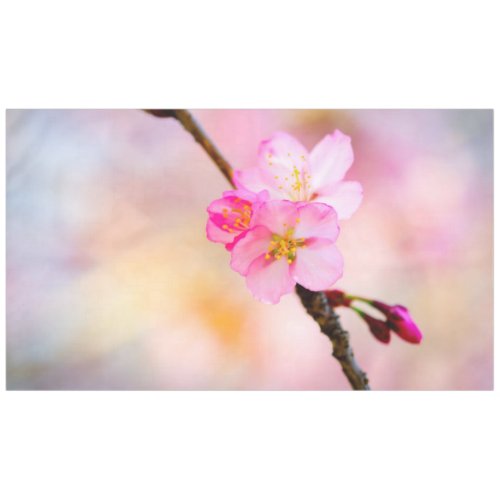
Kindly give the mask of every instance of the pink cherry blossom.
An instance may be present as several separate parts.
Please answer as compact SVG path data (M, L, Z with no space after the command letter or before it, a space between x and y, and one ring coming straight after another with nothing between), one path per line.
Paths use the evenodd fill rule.
M231 267L245 277L247 285L255 298L267 303L278 303L282 295L290 293L297 282L312 291L319 291L332 286L343 274L343 259L335 244L339 231L336 211L329 206L321 203L295 203L285 200L273 200L262 203L252 219L252 227L240 238L236 241L232 250Z
M326 135L309 153L300 142L287 133L277 132L269 139L262 142L259 149L257 166L252 168L235 172L234 179L238 186L256 192L267 189L272 199L287 199L293 201L311 201L324 203L334 208L340 219L347 219L356 211L362 201L362 188L359 182L343 180L354 159L350 137L336 129L332 134Z
M223 197L212 202L207 209L209 216L206 227L207 238L213 242L224 243L227 249L231 250L236 240L250 228L251 220L255 210L261 203L269 198L268 192L263 191L257 194L248 191L244 189L225 191Z

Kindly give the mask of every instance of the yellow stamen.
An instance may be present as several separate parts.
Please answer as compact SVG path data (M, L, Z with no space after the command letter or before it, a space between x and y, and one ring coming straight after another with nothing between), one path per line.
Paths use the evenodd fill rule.
M300 178L300 173L297 167L294 164L293 168L293 172L292 173L295 179L295 183L293 184L292 185L292 189L298 192L301 190L303 185Z
M273 234L272 239L269 244L268 251L265 258L268 260L273 256L275 260L279 260L285 256L289 265L295 261L297 249L305 246L305 238L293 238L294 228L291 228L285 231L285 235Z

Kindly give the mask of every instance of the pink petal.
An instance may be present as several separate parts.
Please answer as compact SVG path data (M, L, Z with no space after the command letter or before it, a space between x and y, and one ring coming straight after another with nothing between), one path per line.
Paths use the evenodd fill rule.
M318 194L314 201L323 203L333 207L336 211L340 220L347 219L360 207L363 196L363 190L361 185L359 182L351 181L345 181L334 184L320 192Z
M266 228L262 226L257 226L250 230L240 239L236 242L232 250L230 265L232 269L243 275L247 275L248 269L249 267L256 258L263 255L267 252L273 234Z
M238 241L244 237L246 235L247 231L245 231L241 233L237 235L236 235L232 241L225 244L225 248L229 251L233 251L232 250Z
M346 173L353 163L354 157L350 137L335 129L334 133L326 136L314 147L310 154L310 161L312 177L311 181L313 192L320 190L324 186L343 179Z
M247 285L254 297L263 302L273 304L278 303L282 295L289 293L294 290L295 282L290 275L290 267L284 258L277 260L276 259L266 260L263 255L253 261L248 270L246 281Z
M243 188L238 188L240 189L228 190L223 192L223 198L233 198L235 197L247 200L252 203L253 203L257 200L258 196L256 193Z
M252 224L265 226L273 233L281 235L284 235L287 230L294 227L299 216L298 210L296 204L287 200L271 200L271 201L263 203L256 212L252 220Z
M280 167L273 170L258 167L235 172L233 178L238 186L244 186L248 189L259 190L267 190L271 199L286 199L295 200L300 198L300 195L304 195L303 190L299 193L291 187L296 182L292 172ZM299 174L301 179L304 177L304 174Z
M263 190L268 191L272 199L279 199L283 197L278 187L279 184L275 178L272 172L267 169L257 167L238 171L235 171L233 175L233 179L239 189L250 190L256 192Z
M299 221L296 226L294 234L294 238L326 238L334 242L338 238L339 229L336 211L331 207L322 203L310 203L302 205L298 209L298 214Z
M258 156L258 167L241 171L235 173L235 181L238 185L250 190L267 189L272 199L306 200L306 194L305 187L308 181L308 176L310 172L307 150L293 137L283 132L276 132L271 138L261 143Z
M304 146L292 136L284 132L275 132L269 139L261 142L259 149L259 166L263 168L269 168L269 163L272 163L271 167L278 166L291 170L295 164L299 170L303 164L308 164L308 153Z
M209 219L206 225L206 235L209 240L214 242L227 244L232 242L234 238L234 234L232 234L220 228L213 222Z
M343 274L343 259L339 251L331 241L324 239L311 240L305 247L298 248L296 258L291 267L292 277L299 283L306 288L312 291L319 291L324 290L332 286Z

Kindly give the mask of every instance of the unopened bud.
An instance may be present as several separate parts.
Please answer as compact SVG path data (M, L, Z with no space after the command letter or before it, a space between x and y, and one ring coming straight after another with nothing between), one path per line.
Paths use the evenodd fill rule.
M371 332L378 340L384 343L389 343L391 338L390 333L390 328L387 323L381 320L375 318L367 314L362 311L358 311L360 315L365 321L368 325Z

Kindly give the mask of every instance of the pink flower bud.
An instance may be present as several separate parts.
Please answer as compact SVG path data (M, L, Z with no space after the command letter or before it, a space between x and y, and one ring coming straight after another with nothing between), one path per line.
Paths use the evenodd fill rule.
M351 305L352 299L348 298L348 297L343 291L339 290L332 290L324 292L328 300L330 306L333 308L341 306L349 307Z
M399 305L390 306L378 301L372 301L371 305L383 313L387 318L387 323L392 330L404 340L410 343L419 344L422 339L422 334L410 315L406 307Z
M386 344L390 342L390 329L387 323L381 320L375 318L363 312L358 310L358 312L368 325L371 332L378 340Z
M391 312L388 318L388 323L391 329L403 339L410 343L419 344L422 339L422 334L410 315L406 307L400 305L396 305L391 308Z

